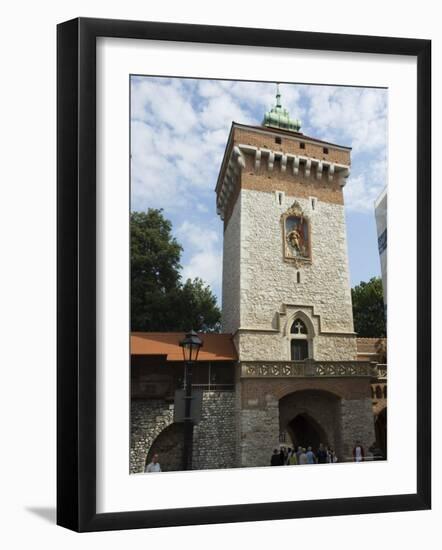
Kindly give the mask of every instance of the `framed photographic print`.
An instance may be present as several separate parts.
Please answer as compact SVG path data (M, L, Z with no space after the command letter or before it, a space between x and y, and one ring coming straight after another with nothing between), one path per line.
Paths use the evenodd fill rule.
M430 202L430 46L426 40L81 18L58 25L58 524L77 531L91 531L428 509L430 505Z

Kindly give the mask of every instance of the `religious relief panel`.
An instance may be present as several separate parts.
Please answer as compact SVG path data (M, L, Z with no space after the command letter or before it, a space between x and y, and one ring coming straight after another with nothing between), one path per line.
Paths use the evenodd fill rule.
M308 218L305 217L299 203L295 201L291 207L282 216L284 247L284 259L293 263L297 266L304 262L311 262L311 256L310 229Z

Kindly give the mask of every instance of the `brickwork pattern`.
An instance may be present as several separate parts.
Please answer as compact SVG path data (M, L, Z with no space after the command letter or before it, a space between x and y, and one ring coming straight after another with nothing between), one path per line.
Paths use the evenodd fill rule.
M243 379L241 391L242 393L242 408L255 407L265 407L266 402L264 397L269 395L278 400L294 392L300 392L308 390L329 392L337 397L352 400L371 398L370 393L370 381L366 379L348 378L314 378L284 379L280 378L270 379L257 379Z
M349 165L350 163L350 150L337 148L332 145L315 143L309 143L307 137L301 134L292 136L284 135L276 132L272 133L270 129L266 128L262 131L256 131L248 129L236 127L234 130L233 140L235 144L244 144L276 151L281 151L287 154L300 155L335 163ZM281 144L275 143L275 137L281 138ZM327 154L323 152L324 147L328 147L329 153ZM301 148L300 143L304 143L306 148Z
M292 197L308 198L313 195L320 201L343 205L344 203L344 198L341 186L336 179L330 183L325 172L320 180L316 180L316 167L312 167L310 176L307 178L301 168L298 175L294 175L290 165L283 173L281 170L279 158L275 160L273 170L269 173L265 159L257 171L254 167L254 157L249 154L245 155L246 165L241 175L241 188L265 192L270 192L281 191Z

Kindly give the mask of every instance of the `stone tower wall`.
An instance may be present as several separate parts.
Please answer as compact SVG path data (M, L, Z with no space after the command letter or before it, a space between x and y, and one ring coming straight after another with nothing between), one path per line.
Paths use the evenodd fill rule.
M313 209L311 198L301 198L275 192L264 192L242 188L224 233L223 301L223 330L232 333L241 328L238 340L240 360L289 360L288 340L283 337L291 320L291 315L302 310L311 321L315 332L313 355L315 359L328 360L353 360L356 356L356 342L353 331L353 321L348 267L344 209L343 205L317 200ZM281 216L296 200L310 220L312 251L312 264L303 264L298 268L283 260L283 241ZM301 281L297 283L297 272L300 272Z
M321 331L353 332L353 324L347 255L344 208L340 205L317 201L314 211L310 200L295 198L311 221L312 264L303 264L298 270L294 265L283 260L283 239L281 221L282 214L293 204L295 197L284 195L280 206L276 194L242 190L241 195L242 210L241 225L241 323L246 327L272 328L271 324L275 312L280 310L282 304L313 306L316 314L321 316ZM297 271L301 272L301 283L296 282Z
M223 241L223 262L222 285L222 324L223 332L229 333L233 333L240 327L240 280L241 258L240 248L241 236L241 201L239 196L235 203L228 223L225 229Z

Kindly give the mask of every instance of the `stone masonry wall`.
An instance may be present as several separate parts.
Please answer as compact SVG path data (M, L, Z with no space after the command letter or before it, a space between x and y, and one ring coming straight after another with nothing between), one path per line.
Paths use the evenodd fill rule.
M349 278L344 210L343 206L319 201L313 210L311 201L300 198L296 199L310 221L311 230L312 262L296 269L294 265L283 260L283 237L281 223L281 215L295 202L295 197L284 195L281 206L274 193L241 190L241 327L272 328L273 317L281 308L283 304L293 304L314 307L314 314L321 316L321 331L353 332L352 309ZM296 271L301 273L301 282L297 284Z
M203 408L201 422L195 426L194 431L193 464L193 469L205 469L232 468L236 466L235 438L236 425L235 427L235 392L226 391L208 392L203 393Z
M342 437L343 447L343 456L338 458L342 460L351 460L353 447L358 439L366 451L376 440L371 396L363 399L355 399L351 400L341 399L341 406Z
M163 430L173 423L173 414L174 406L163 400L149 400L131 399L131 437L130 460L130 473L138 473L144 471L145 463L147 454L153 442Z
M295 197L284 195L280 205L275 193L252 191L241 189L241 213L240 246L235 253L241 257L240 288L240 326L233 327L243 329L239 341L239 360L277 359L286 360L290 358L288 339L284 337L289 330L287 325L291 320L290 315L284 315L284 307L294 313L299 309L303 311L315 328L313 347L313 358L325 360L354 360L356 356L356 340L354 334L347 254L344 208L340 205L317 201L314 209L311 200L296 198L310 220L312 252L312 264L304 264L298 268L283 260L283 238L281 216L295 201ZM301 282L297 282L297 271L300 272ZM234 270L240 267L230 264Z
M238 353L240 358L244 360L257 361L286 361L290 359L290 353L289 340L278 332L272 333L261 332L257 331L240 333L238 339ZM355 337L350 335L348 336L332 335L319 335L314 338L313 343L313 356L315 360L329 361L344 360L354 360L356 355L355 346Z
M273 449L279 448L279 401L268 394L264 407L257 408L251 407L240 411L240 428L241 432L240 449L240 464L242 467L265 466L270 466L270 457Z
M268 466L272 449L280 447L278 438L280 431L286 431L288 423L300 413L306 413L314 419L326 433L326 443L333 445L340 461L352 460L352 449L358 439L367 450L375 440L374 421L371 398L370 380L363 378L323 378L319 379L309 378L283 378L257 379L252 378L241 381L240 441L239 454L240 466Z
M204 391L203 396L203 404L201 420L194 429L193 469L227 468L236 467L236 460L235 439L236 435L235 412L235 392L224 392ZM132 400L131 409L131 437L130 460L130 473L136 473L143 472L147 455L152 445L160 434L173 423L174 405L162 400L137 400Z
M223 242L223 263L222 286L222 324L223 332L234 333L240 324L240 232L241 202L239 197L233 209L233 211L225 230Z
M287 432L290 436L290 430L289 423L299 414L306 414L315 420L321 431L321 440L324 445L331 445L339 454L340 450L340 401L338 397L331 393L312 390L307 390L290 394L279 401L279 410L280 432Z

